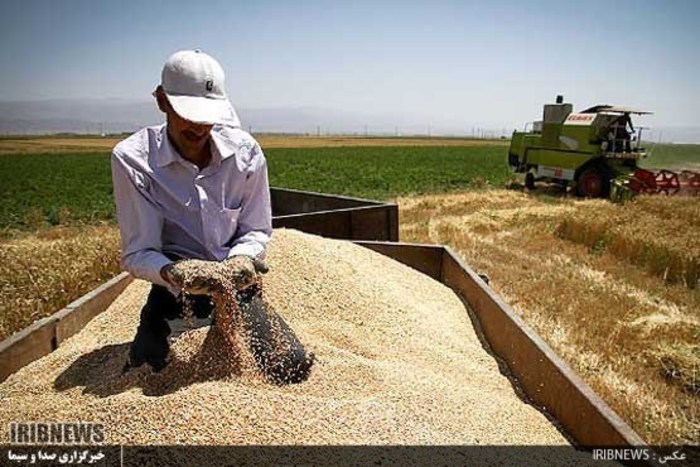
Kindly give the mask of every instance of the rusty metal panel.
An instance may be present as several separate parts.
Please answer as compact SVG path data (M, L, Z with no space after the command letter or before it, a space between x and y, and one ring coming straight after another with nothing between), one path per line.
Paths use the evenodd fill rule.
M534 405L545 408L581 446L645 446L644 441L532 330L522 320L509 306L505 303L450 249L446 247L443 262L443 282L455 290L467 303L476 316L490 348L505 364L521 388Z
M270 192L273 215L277 216L295 214L334 210L366 206L382 205L382 202L358 198L344 196L302 191L289 189L271 188Z
M65 340L78 332L91 320L100 313L106 309L133 280L133 278L130 274L123 272L109 281L70 304L52 316L56 318L55 335L56 344L59 345Z
M444 248L441 246L401 243L385 242L363 241L355 241L354 243L363 246L390 257L429 276L441 282L443 252Z
M40 358L54 350L56 346L55 339L55 318L51 316L38 321L19 332L0 342L0 382L4 381L9 376L24 366Z
M348 239L357 240L377 240L382 241L391 239L390 222L390 208L387 206L377 206L375 207L367 207L354 209L350 210L351 235Z
M318 235L334 238L353 240L398 240L398 208L397 204L348 197L284 189L272 188L271 193L273 216L273 228L287 227Z
M273 217L273 227L278 228L282 227L291 228L314 234L332 238L355 240L375 240L382 241L398 237L398 229L392 225L392 219L396 216L391 212L396 209L394 205L378 205L347 209L281 216Z
M399 208L397 204L392 203L387 205L389 209L388 212L388 227L390 235L388 240L394 242L399 242Z
M273 227L278 228L282 227L296 229L304 232L331 238L350 238L351 234L350 210L342 210L340 211L329 211L296 215L284 216L273 218Z

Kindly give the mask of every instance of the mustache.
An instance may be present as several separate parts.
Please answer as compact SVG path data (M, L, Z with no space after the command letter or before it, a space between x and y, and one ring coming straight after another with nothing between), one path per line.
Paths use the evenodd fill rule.
M183 136L190 141L195 142L199 141L208 137L210 132L206 131L199 133L201 132L195 132L190 130L186 130L183 132Z

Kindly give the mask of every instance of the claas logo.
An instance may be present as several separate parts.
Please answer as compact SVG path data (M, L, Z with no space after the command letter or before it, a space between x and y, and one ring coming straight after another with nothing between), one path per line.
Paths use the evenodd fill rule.
M572 114L567 118L571 121L588 121L592 119L594 115L580 114Z

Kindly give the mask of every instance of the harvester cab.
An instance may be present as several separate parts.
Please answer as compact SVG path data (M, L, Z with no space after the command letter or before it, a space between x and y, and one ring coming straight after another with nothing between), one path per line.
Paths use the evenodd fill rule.
M571 103L563 103L563 96L557 96L556 104L544 104L543 119L534 123L523 132L515 131L512 136L508 159L508 163L516 173L524 173L526 188L533 189L536 180L556 181L565 186L572 184L580 197L609 197L612 181L620 177L630 177L637 169L637 161L648 155L641 143L642 127L635 127L630 116L649 114L650 112L609 105L598 105L576 113Z

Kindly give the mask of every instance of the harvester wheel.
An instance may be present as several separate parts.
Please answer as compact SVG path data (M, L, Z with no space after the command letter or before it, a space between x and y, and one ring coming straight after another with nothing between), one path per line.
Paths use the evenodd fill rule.
M591 198L605 198L609 196L610 183L610 179L606 173L599 167L594 166L586 169L580 173L576 181L577 194L582 197Z
M525 187L529 190L534 190L535 188L535 178L533 173L531 172L527 172L525 176Z

